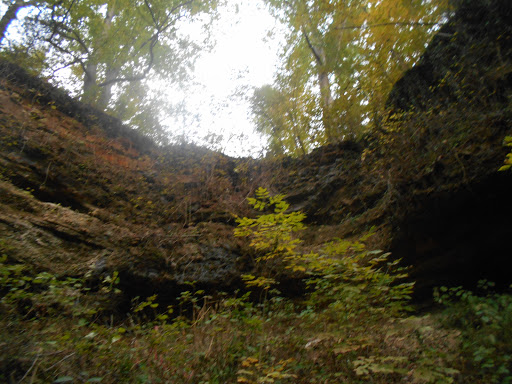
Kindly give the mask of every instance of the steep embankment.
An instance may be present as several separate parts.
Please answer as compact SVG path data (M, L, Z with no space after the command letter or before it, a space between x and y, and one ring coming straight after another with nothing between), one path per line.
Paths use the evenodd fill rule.
M233 286L238 281L240 248L232 236L232 213L240 213L246 192L236 192L232 181L234 161L226 157L200 148L189 147L159 148L110 117L76 102L43 82L32 78L18 68L2 62L2 88L0 92L0 172L2 176L0 183L0 234L13 250L10 258L59 274L77 276L92 270L98 277L113 270L120 270L126 290L142 293L157 290L174 295L176 286L190 280L220 289Z
M412 277L418 281L418 294L428 296L433 285L472 283L483 277L510 284L510 278L503 267L512 226L508 192L512 186L511 174L497 172L506 152L502 145L503 137L511 132L512 40L510 7L503 0L488 8L477 1L460 9L435 38L419 63L398 82L389 99L390 113L370 136L360 142L344 142L320 148L300 159L258 160L237 160L193 146L158 147L112 118L79 103L9 63L0 62L0 237L10 248L8 259L62 275L79 276L91 271L94 279L116 270L121 272L122 290L130 296L157 293L172 300L186 281L196 281L199 287L226 291L240 286L240 275L251 270L250 250L245 242L233 237L234 215L250 215L245 199L259 186L287 195L293 209L305 211L309 227L304 235L306 247L315 247L332 238L357 236L373 225L378 229L371 246L389 250L412 266Z

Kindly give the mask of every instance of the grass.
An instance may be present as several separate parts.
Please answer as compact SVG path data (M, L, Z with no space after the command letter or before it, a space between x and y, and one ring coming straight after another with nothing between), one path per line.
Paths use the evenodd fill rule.
M494 313L500 319L486 320L491 329L476 325L467 315L483 309L475 295L465 292L472 302L458 301L449 304L448 312L420 317L412 316L405 311L389 313L383 300L367 307L364 296L358 301L341 297L326 297L316 305L320 293L316 292L296 302L276 296L263 303L249 302L249 295L227 296L213 300L199 291L187 293L189 311L174 317L169 313L172 308L160 310L154 297L138 302L129 314L118 319L103 313L101 305L120 293L115 290L116 279L105 279L103 286L93 290L80 280L59 280L53 276L36 274L20 265L8 264L5 258L0 265L2 280L2 299L0 307L0 381L8 383L313 383L450 383L461 382L484 383L503 383L511 377L505 370L510 361L504 352L510 351L510 339L500 339L492 345L494 350L489 352L490 335L507 335L511 309L503 307L509 295L487 296L484 300L492 307L497 300L500 311L485 310ZM480 365L474 351L482 351L483 346L488 351L484 356L484 366ZM465 314L466 323L462 324L453 313ZM501 370L498 376L489 363ZM470 345L467 340L476 340L479 345Z
M26 317L11 312L9 317L2 316L2 366L4 382L41 383L53 382L152 383L282 383L369 382L381 383L400 382L405 378L421 378L425 371L436 367L439 377L451 372L438 369L448 362L432 352L436 347L455 353L457 333L445 330L431 317L415 318L405 317L376 321L354 318L352 325L341 324L333 310L316 311L309 308L299 308L287 300L276 298L267 303L267 311L243 299L230 298L200 309L195 321L180 317L170 321L138 322L134 315L117 326L70 315L61 315Z

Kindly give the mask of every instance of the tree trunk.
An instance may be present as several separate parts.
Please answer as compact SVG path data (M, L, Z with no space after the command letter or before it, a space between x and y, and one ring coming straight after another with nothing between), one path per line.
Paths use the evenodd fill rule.
M97 90L97 64L89 61L86 65L84 76L83 88L82 101L89 103L94 104L96 96Z
M107 108L111 98L112 98L112 88L115 83L107 83L110 81L118 77L119 71L117 68L108 68L105 77L105 81L107 84L102 86L101 93L98 102L98 107L105 109Z
M333 141L335 132L334 121L332 114L332 108L333 100L331 91L331 87L329 77L329 73L323 68L319 66L318 71L318 78L321 98L322 120L328 141Z
M314 57L318 73L318 79L321 99L322 119L326 136L328 141L333 141L334 137L334 120L332 114L332 108L333 100L329 76L329 72L326 67L326 55L324 49L314 44L304 27L302 29L302 33L305 38L309 48Z
M299 127L299 124L296 118L295 109L291 109L290 117L292 122L292 130L294 134L295 138L296 145L301 149L302 155L306 155L307 153L306 148L303 141Z
M10 5L5 13L0 20L0 44L2 43L5 37L6 32L11 22L16 19L16 15L20 8L24 8L30 4L22 1L15 1Z
M327 139L329 142L333 140L335 132L334 121L332 114L333 96L332 98L331 86L329 78L329 73L326 68L326 57L323 48L314 47L318 75L318 79L321 99L322 119Z
M108 63L105 75L105 82L106 84L102 86L101 92L97 103L98 107L102 109L106 109L112 97L112 88L115 83L109 83L111 80L116 79L119 73L119 68L116 67L115 63ZM114 2L109 2L109 4L104 22L103 37L107 38L112 25L112 21L116 14L117 10Z

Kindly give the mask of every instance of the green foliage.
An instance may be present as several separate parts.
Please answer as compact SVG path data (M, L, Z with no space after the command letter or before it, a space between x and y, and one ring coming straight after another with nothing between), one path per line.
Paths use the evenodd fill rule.
M512 152L511 152L506 155L506 158L502 167L500 167L499 171L504 171L509 170L512 166ZM512 136L506 136L504 140L504 145L508 147L512 147Z
M54 316L58 314L64 314L87 321L93 319L101 309L98 303L90 303L86 300L81 300L90 289L83 279L69 277L62 279L48 272L35 273L22 264L12 264L7 262L7 254L0 256L0 292L1 296L0 303L4 311L8 313L19 313L25 318L48 316ZM121 291L115 287L119 282L118 272L114 272L113 276L106 276L101 285L100 292L107 295L118 295Z
M6 48L4 55L15 58L17 62L31 70L37 70L41 75L49 76L52 81L69 89L88 103L105 110L130 123L161 142L165 139L160 122L164 114L172 108L154 89L156 83L183 84L189 78L192 65L201 50L209 49L209 28L216 16L217 0L197 1L163 0L142 1L120 0L115 1L89 0L33 0L21 2L21 8L31 6L32 12L22 20L24 32L17 37L16 45ZM204 45L200 46L182 30L184 22L201 24ZM59 69L69 69L63 76Z
M462 351L477 372L478 379L488 383L512 383L512 295L506 293L500 294L491 292L495 284L482 280L479 285L484 295L478 295L461 287L448 288L443 286L435 291L434 296L437 302L445 306L445 320L448 325L458 327L462 333Z
M406 270L398 265L400 260L389 261L390 254L379 251L367 251L364 242L372 234L371 232L359 240L353 242L339 239L326 245L320 254L309 254L303 257L308 273L313 276L307 280L307 284L314 289L310 299L315 305L328 303L334 311L338 311L348 319L375 314L379 316L398 316L403 312L411 309L408 303L413 290L414 283L403 281L407 276Z
M294 212L286 213L290 206L284 199L284 195L271 196L265 188L258 188L255 193L257 198L249 198L248 202L256 211L270 211L270 213L260 215L256 218L237 218L238 227L233 231L236 237L246 237L251 240L250 245L259 253L255 261L260 265L262 276L257 278L251 275L246 275L245 279L248 286L258 286L267 289L276 283L275 278L282 273L283 268L291 265L296 257L296 248L302 241L294 237L294 233L305 229L305 225L301 222L307 217L302 212Z
M382 374L387 375L398 375L402 376L408 373L407 365L410 363L408 358L404 356L376 356L364 357L360 356L354 361L355 371L357 375L365 377ZM438 365L433 357L426 359L419 360L419 367L415 369L412 375L414 382L443 384L450 384L455 382L454 376L460 373L458 370L451 368Z
M258 211L270 210L270 213L260 215L256 218L237 218L238 226L235 230L235 236L251 239L250 246L263 255L256 258L256 263L264 263L262 276L247 275L245 279L248 286L256 286L268 289L276 283L276 277L286 269L296 272L306 273L309 277L306 284L312 288L311 303L320 304L328 303L348 317L360 315L361 311L384 311L391 316L396 316L403 310L410 309L406 304L412 292L413 283L399 282L407 277L406 271L398 265L400 260L388 261L390 254L379 251L367 251L364 242L372 235L372 231L355 242L339 239L324 245L319 253L302 254L296 249L302 241L292 235L306 228L303 223L305 216L302 212L285 213L290 208L283 195L271 196L266 189L260 188L255 192L256 198L248 198L249 204Z
M360 381L359 375L366 378L364 368L381 379L374 382L389 383L409 360L387 357L384 352L378 353L368 335L379 337L375 330L370 330L380 318L374 316L356 319L361 324L365 323L364 333L357 327L347 331L347 325L342 316L334 316L340 309L302 309L286 299L275 297L267 301L267 310L262 312L249 301L249 294L221 297L214 301L191 283L191 290L182 292L177 299L182 315L173 319L169 311L160 312L156 294L135 303L128 320L118 325L99 323L92 318L78 317L70 311L55 311L49 316L28 317L15 310L10 311L0 322L9 328L8 335L16 335L19 341L10 340L9 356L28 362L19 372L11 372L11 376L22 382L24 377L36 382L92 382L113 383L117 382L138 383L166 382L181 383L288 383L335 382L344 377L353 382ZM34 287L20 281L26 279L28 268L2 263L2 293L15 288L10 296L2 301L2 309L14 305L30 295L32 302L27 306L38 307L39 298L33 295ZM104 279L105 291L112 293L119 276L114 275ZM44 278L47 284L68 287L68 283L49 274ZM75 304L88 301L84 295L92 293L81 289L73 298ZM356 242L348 248L362 252L363 246ZM335 244L336 252L342 252L344 246ZM309 346L323 343L320 351ZM393 368L393 374L383 366L390 364ZM184 307L193 308L193 312L184 313ZM367 348L372 348L373 357L367 355ZM3 253L9 253L8 248L4 247ZM326 272L328 268L315 268ZM0 352L5 353L1 344Z
M237 375L238 373L237 383L244 383L252 384L263 383L278 383L285 379L292 378L297 378L296 374L287 373L287 365L293 362L293 359L281 360L274 365L267 367L264 363L262 364L257 358L249 357L240 362L242 369L238 370Z
M359 357L354 363L356 375L367 375L371 373L377 374L380 373L388 374L397 373L405 374L405 370L397 367L400 363L402 363L407 360L405 357L386 357Z
M297 0L264 0L272 13L289 29L281 57L281 66L273 84L256 90L252 102L252 110L257 129L269 136L269 150L274 154L286 154L300 155L319 145L360 134L367 130L382 117L386 100L391 89L400 76L418 60L427 43L445 17L450 4L447 0L398 2L393 0L374 1L360 0L350 2L339 0L334 1L318 0L309 1Z
M338 239L323 245L319 252L299 253L300 240L292 238L291 234L304 228L301 222L305 217L302 213L287 214L288 205L282 195L271 196L267 190L261 188L256 191L256 198L249 198L249 204L258 211L271 211L254 219L244 218L238 220L239 226L235 231L237 236L250 238L252 247L263 253L257 262L267 262L278 258L285 262L280 267L304 274L310 291L305 303L307 309L296 315L288 313L284 317L289 320L295 318L322 328L329 323L344 335L332 347L332 352L340 356L349 355L354 361L346 367L356 375L367 378L376 374L381 377L394 378L411 374L417 382L434 383L453 383L453 378L459 371L435 361L440 352L433 348L422 351L417 357L389 355L378 346L375 341L364 337L374 327L390 319L398 318L412 309L408 304L413 288L413 283L403 281L407 276L407 270L399 265L399 260L389 261L390 254L379 251L367 251L365 242L373 235L373 231L354 241ZM247 383L272 382L276 379L297 378L293 371L285 371L286 364L294 364L292 360L280 360L277 367L263 365L257 357L248 357L241 363L244 368L238 371L238 381ZM276 281L264 276L256 277L251 275L247 279L250 286L262 286L267 290ZM305 345L315 345L324 341L327 336L318 336ZM374 351L369 355L365 350Z
M319 245L316 251L303 252L299 237L305 216L299 212L288 213L289 207L282 195L273 196L261 187L249 203L260 214L255 218L240 218L236 235L249 240L256 253L256 265L261 274L247 279L267 292L284 272L305 280L308 290L306 297L290 300L274 295L261 305L251 302L251 293L218 294L213 297L190 282L185 290L177 294L175 306L163 306L156 294L143 299L134 298L129 315L102 317L98 294L111 298L118 293L118 273L105 277L99 289L90 289L83 279L61 279L49 273L34 273L26 266L8 262L12 249L4 242L0 242L0 312L0 329L4 329L0 346L0 380L23 382L177 383L285 383L301 384L333 382L362 383L438 383L471 382L476 384L509 382L512 303L510 296L489 294L483 298L462 290L442 288L437 300L449 305L447 314L437 316L407 317L412 284L404 282L406 272L384 252L366 250L372 232L353 240L338 239Z
M0 58L14 63L18 65L23 68L31 74L36 76L41 74L45 66L46 57L46 53L43 49L39 49L27 47L20 45L14 45L8 50L0 51Z
M268 151L274 155L290 154L295 155L304 155L308 153L321 142L317 137L321 132L318 107L310 91L303 89L299 89L299 85L292 87L283 82L283 86L272 86L266 85L255 90L251 100L251 107L256 130L268 137Z

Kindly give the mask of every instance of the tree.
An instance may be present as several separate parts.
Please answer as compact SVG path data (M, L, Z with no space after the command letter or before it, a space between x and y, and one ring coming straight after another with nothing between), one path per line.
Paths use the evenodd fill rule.
M47 29L46 41L60 54L61 60L65 65L73 65L76 73L83 76L83 100L95 103L104 108L108 106L114 85L136 82L146 79L153 68L175 78L183 74L184 68L176 68L176 62L184 62L196 54L199 48L178 33L177 26L179 20L183 18L191 18L200 12L210 10L214 1L175 0L139 1L122 0L105 2L96 0L83 1L65 0L55 6L39 20ZM173 76L172 71L179 69L178 74Z
M8 27L11 23L16 17L16 15L19 9L23 7L24 3L25 2L19 1L14 1L9 5L6 11L0 20L0 43L3 41Z
M282 85L281 89L274 88L268 85L256 89L251 100L251 106L257 130L265 135L269 138L269 150L276 155L288 154L290 147L295 147L299 153L303 155L307 154L315 144L314 130L313 127L320 125L315 120L317 106L312 102L313 97L307 97L307 93L297 87L286 87L287 83Z
M282 90L286 83L303 93L303 98L312 98L319 107L316 113L322 124L321 134L313 133L320 144L334 141L358 133L373 120L377 122L379 113L392 86L402 73L418 59L428 40L443 19L447 6L445 0L432 1L360 0L265 0L275 16L290 28L282 56L282 67L273 87L277 90ZM301 149L292 144L287 150L292 153L300 153ZM254 110L256 116L262 111Z
M2 0L2 2L7 8L4 14L0 19L0 45L4 41L7 30L10 24L17 18L17 14L20 9L30 6L36 5L39 2L35 0L17 0L13 1L9 0Z
M25 31L35 39L39 46L45 46L51 53L47 63L51 76L66 68L70 70L72 78L67 83L81 84L79 90L82 100L130 121L139 111L133 105L135 100L138 108L149 104L146 99L149 83L163 79L176 82L183 81L188 75L201 48L180 31L180 22L198 20L202 17L205 30L214 17L217 0L200 1L196 0L97 0L23 1L19 0L10 6L2 19L12 20L12 10L16 7L32 6L32 16L24 20Z

